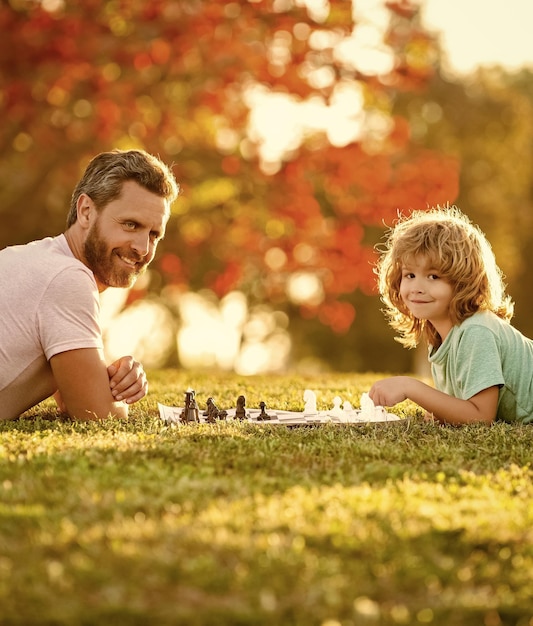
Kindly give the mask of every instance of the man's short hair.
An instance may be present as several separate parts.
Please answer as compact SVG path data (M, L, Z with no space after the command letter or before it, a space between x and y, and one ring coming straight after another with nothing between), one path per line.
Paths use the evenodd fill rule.
M77 219L77 204L79 196L84 193L90 197L99 211L120 195L123 183L132 180L147 190L167 200L169 206L179 194L179 186L169 167L156 157L142 150L117 150L101 153L91 160L72 195L70 209L67 218L67 228L73 225Z

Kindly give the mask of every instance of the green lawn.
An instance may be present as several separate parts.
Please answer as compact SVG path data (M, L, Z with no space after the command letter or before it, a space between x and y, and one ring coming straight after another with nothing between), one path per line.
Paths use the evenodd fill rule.
M302 411L304 388L316 390L320 409L329 407L336 394L358 406L361 392L367 391L375 375L340 375L243 378L231 375L166 372L152 373L150 396L133 408L127 422L76 423L52 420L53 409L46 404L17 421L0 423L0 624L137 625L295 625L344 626L436 624L444 626L533 626L533 427L504 425L452 428L423 423L409 402L393 410L406 419L384 424L292 428L231 422L212 425L165 426L158 418L156 403L182 404L185 389L195 388L200 406L210 394L221 408L233 408L237 395L245 394L249 408L264 400L267 406Z

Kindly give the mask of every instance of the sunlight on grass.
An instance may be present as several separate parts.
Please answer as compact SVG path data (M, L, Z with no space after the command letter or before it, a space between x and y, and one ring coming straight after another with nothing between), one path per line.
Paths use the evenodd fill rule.
M194 386L202 397L208 392L228 405L242 392L254 403L263 398L267 403L301 409L303 388L316 388L320 402L327 406L335 395L358 398L376 376L330 375L317 377L279 376L242 377L226 374L163 371L151 373L152 395L134 407L129 419L86 423L43 419L52 415L47 402L16 422L0 423L0 605L5 623L189 624L339 626L432 624L439 626L529 625L533 612L533 474L531 463L532 428L499 424L492 427L445 428L422 422L412 406L401 408L407 419L388 425L334 426L292 429L235 422L169 427L158 419L156 400L182 401L183 389Z

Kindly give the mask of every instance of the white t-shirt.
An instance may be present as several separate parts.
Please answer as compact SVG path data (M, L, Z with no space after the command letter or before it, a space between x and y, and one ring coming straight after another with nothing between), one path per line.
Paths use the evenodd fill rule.
M55 392L57 388L54 382L49 361L56 354L73 349L90 348L103 349L102 338L99 322L99 294L93 274L84 264L74 257L64 235L53 238L47 238L24 245L8 247L0 252L0 419L11 419Z

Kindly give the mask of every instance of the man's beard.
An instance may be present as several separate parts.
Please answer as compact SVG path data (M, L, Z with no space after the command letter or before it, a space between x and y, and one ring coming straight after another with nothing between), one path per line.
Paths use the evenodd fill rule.
M106 242L102 237L96 221L89 231L86 239L84 243L84 255L88 265L98 282L106 287L117 287L124 288L131 287L139 275L145 271L147 263L143 262L141 258L130 249L126 251L119 249L109 250ZM124 264L119 257L122 257L136 262L136 266L129 267Z

